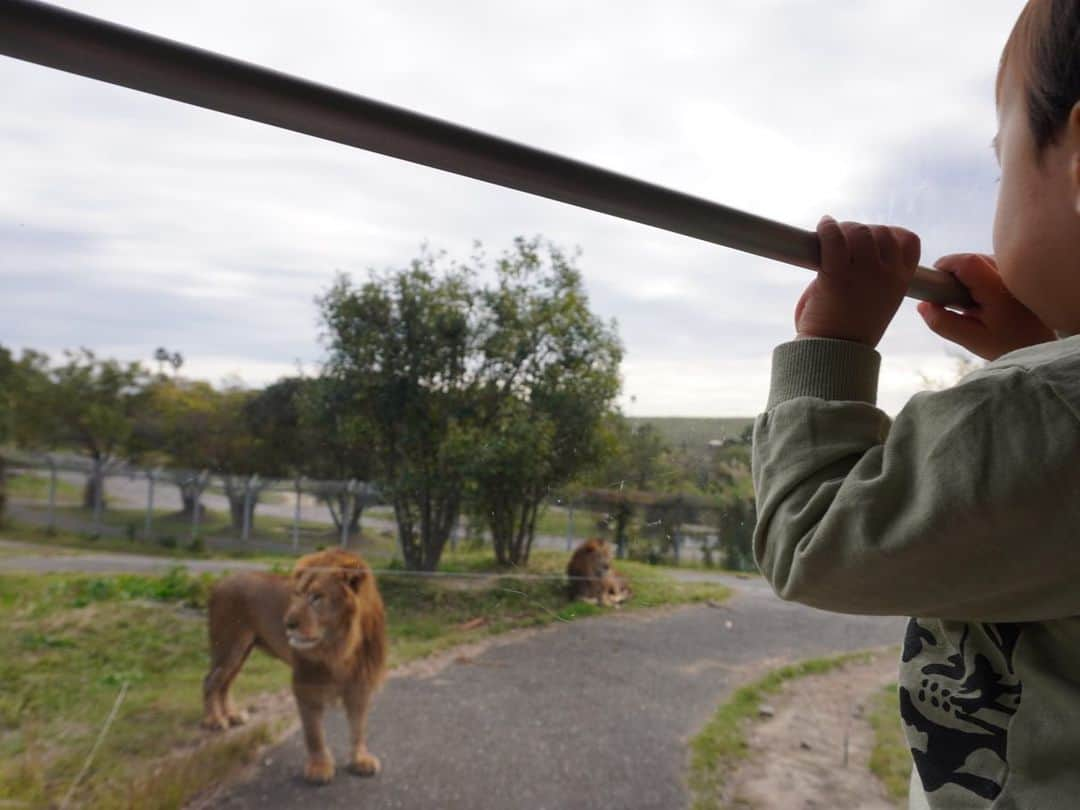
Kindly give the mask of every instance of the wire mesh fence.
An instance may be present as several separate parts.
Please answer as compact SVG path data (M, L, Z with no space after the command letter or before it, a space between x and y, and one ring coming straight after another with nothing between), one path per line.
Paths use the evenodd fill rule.
M112 538L137 546L204 552L295 555L334 545L361 550L367 557L388 562L401 557L394 511L371 482L349 480L286 479L219 471L138 466L121 460L102 461L67 453L40 454L6 451L9 524L14 526L97 539ZM626 493L618 489L581 491L548 497L536 526L533 549L569 551L587 536L607 536L615 542L619 555L656 563L712 565L743 571L752 566L750 550L753 516L737 506L720 508L700 498L654 493ZM490 543L483 516L464 511L451 533L448 548L482 550Z

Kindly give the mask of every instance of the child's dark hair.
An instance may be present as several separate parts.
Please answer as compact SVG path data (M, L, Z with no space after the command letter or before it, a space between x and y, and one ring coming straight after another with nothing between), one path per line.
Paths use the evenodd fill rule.
M1029 0L1022 12L1003 51L997 79L997 91L999 99L1007 61L1014 60L1021 74L1026 93L1029 122L1039 152L1055 141L1065 126L1075 104L1080 101L1080 0Z

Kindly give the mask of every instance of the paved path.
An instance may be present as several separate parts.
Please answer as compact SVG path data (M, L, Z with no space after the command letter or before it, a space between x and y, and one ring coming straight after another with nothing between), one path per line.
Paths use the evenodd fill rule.
M736 588L736 595L722 607L693 607L647 613L624 612L522 634L474 655L459 657L439 672L394 676L376 699L370 724L370 746L384 763L381 775L362 780L341 769L332 785L313 789L299 778L305 756L299 734L292 735L265 755L251 779L216 796L212 806L232 810L273 810L304 807L381 809L464 808L470 810L612 808L675 810L686 807L686 743L733 688L786 661L900 642L902 619L840 616L781 602L759 578L737 579L729 575L687 571L676 574L686 580L716 579ZM258 563L229 560L179 560L116 554L45 555L32 545L0 541L0 569L39 571L152 572L183 564L196 571L260 567ZM341 762L347 753L347 729L340 711L333 711L328 726L332 750Z
M299 807L380 809L461 808L470 810L612 808L677 810L689 804L684 781L688 741L735 686L785 661L899 642L903 620L843 617L779 602L767 588L751 583L722 608L694 607L644 615L628 613L558 625L452 664L433 676L394 677L376 699L370 724L370 748L383 759L383 773L372 779L360 779L341 769L331 786L314 788L302 783L303 744L295 733L264 757L252 779L218 796L212 806L232 810L274 810ZM347 732L341 712L332 713L329 724L331 747L340 761L347 753Z

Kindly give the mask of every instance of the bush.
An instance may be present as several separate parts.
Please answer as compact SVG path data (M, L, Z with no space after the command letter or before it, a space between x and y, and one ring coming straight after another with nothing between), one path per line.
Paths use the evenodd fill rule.
M167 549L174 549L178 547L178 542L175 536L169 535L159 537L157 541L160 546Z
M214 576L207 574L197 577L191 576L183 567L175 567L163 576L150 576L131 574L97 577L78 577L57 583L50 588L50 597L68 602L74 607L84 607L92 603L138 599L167 602L179 602L191 607L201 607L205 605Z

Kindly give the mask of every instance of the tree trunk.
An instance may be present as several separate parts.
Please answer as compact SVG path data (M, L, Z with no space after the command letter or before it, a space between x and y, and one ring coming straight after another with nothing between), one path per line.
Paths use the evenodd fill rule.
M624 559L627 557L627 547L626 528L632 513L632 508L626 503L621 502L616 505L616 514L615 539L617 554L617 558Z
M182 503L181 515L186 519L190 521L194 516L196 505L199 504L200 514L200 518L204 517L206 509L200 502L201 492L195 485L189 484L178 485Z
M362 514L367 502L363 498L363 496L358 495L354 497L353 511L349 522L348 533L350 536L359 534Z
M106 501L104 486L104 474L92 471L88 474L84 485L83 494L83 508L90 510L94 510L97 502L98 491L99 487L101 491L101 503L104 508Z
M407 499L396 497L392 500L398 529L398 533L404 565L409 570L420 570L422 561L421 545L416 540L412 513Z
M244 515L245 497L242 492L237 495L232 493L228 496L230 511L231 526L235 533L239 535L242 531L244 523Z
M246 482L238 485L226 477L224 481L225 493L229 503L231 527L237 536L242 536L245 514L245 502L248 506L248 524L254 532L254 514L262 487L258 486L252 488L249 503L246 497Z
M433 504L430 494L425 500L395 497L393 501L405 566L410 570L434 571L437 567L453 526L460 512L460 494L437 499Z
M539 499L528 499L516 504L499 504L488 510L490 528L497 564L502 567L518 567L527 565L530 555L535 533L535 526L539 508Z
M340 534L343 517L350 508L349 501L350 497L346 492L327 497L326 503L336 531ZM351 498L352 502L347 533L348 536L353 536L358 532L363 511L368 502L366 493L356 493Z
M6 465L4 457L0 454L0 526L4 522L6 507Z

